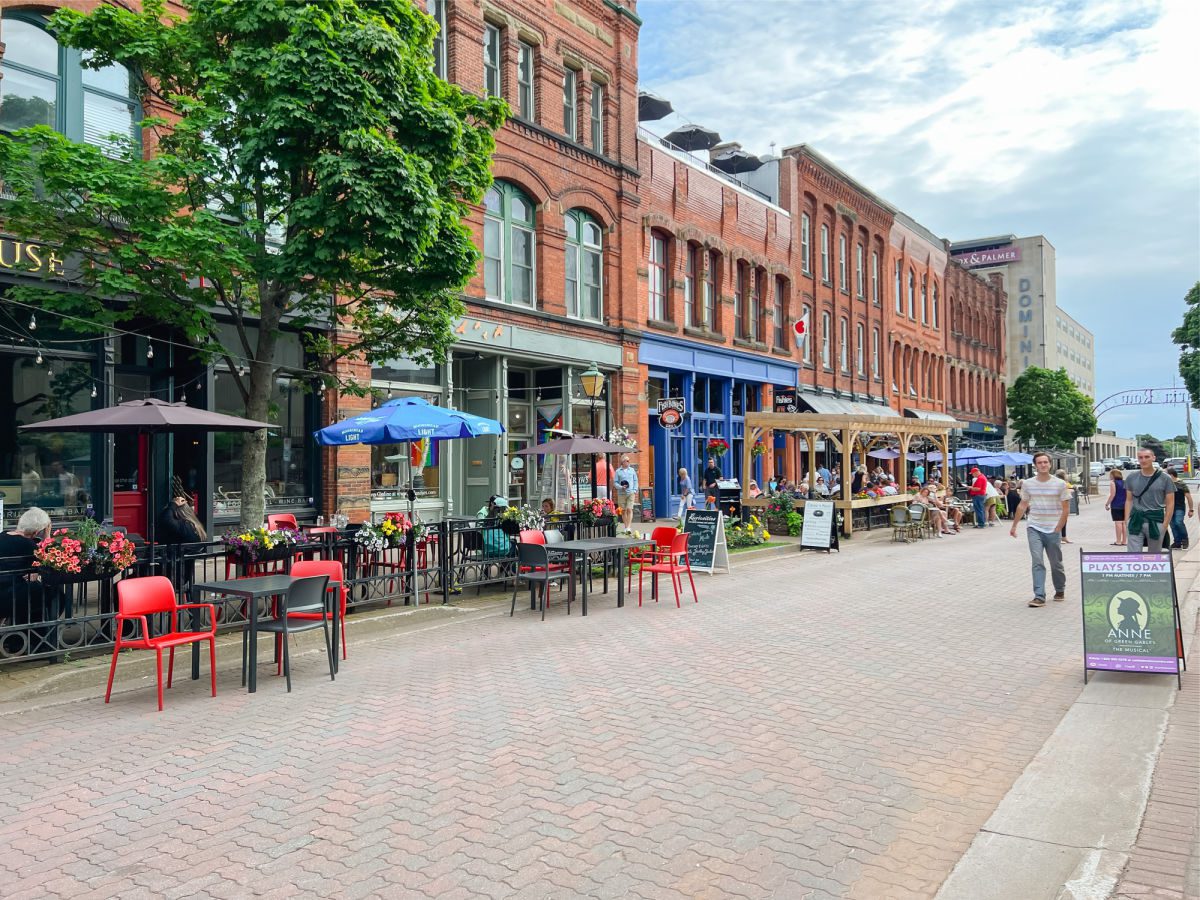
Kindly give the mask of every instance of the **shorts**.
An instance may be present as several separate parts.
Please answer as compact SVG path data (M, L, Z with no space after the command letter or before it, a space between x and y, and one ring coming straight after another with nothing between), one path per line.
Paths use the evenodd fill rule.
M638 498L637 493L632 491L618 490L617 497L617 506L623 510L631 508L637 503Z
M1112 521L1115 522L1124 521L1125 517L1125 507L1112 507L1110 511Z

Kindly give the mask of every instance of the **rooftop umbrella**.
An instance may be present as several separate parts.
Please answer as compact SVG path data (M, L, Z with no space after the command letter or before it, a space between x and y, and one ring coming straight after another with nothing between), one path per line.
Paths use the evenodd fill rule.
M20 426L21 430L34 431L59 431L105 433L146 434L152 440L154 434L197 430L215 432L250 431L271 428L271 424L190 407L182 402L171 402L153 398L146 398L46 421ZM151 470L147 475L149 505L147 527L153 562L157 512L155 501L155 480ZM152 469L154 456L152 446L147 467Z
M756 170L763 165L762 161L756 156L741 149L731 149L718 154L711 158L710 162L712 166L728 174L737 174Z
M667 100L647 91L639 91L638 98L638 121L644 121L661 119L673 112L672 104Z
M714 130L699 125L689 124L675 130L666 135L665 140L684 151L708 150L717 145L721 140L720 135Z

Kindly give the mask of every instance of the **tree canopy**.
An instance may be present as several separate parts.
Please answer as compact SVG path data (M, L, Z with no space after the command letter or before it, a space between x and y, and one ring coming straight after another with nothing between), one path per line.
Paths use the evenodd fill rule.
M420 361L443 358L462 307L460 295L479 259L463 217L489 186L493 133L507 115L503 101L471 95L435 77L431 64L436 23L409 0L327 0L319 4L189 0L182 20L168 15L163 0L148 0L139 12L106 3L87 15L63 8L49 22L60 43L89 52L87 66L126 65L146 111L144 138L154 151L143 159L142 143L126 135L103 147L74 143L43 125L0 137L0 177L14 199L5 205L6 228L59 246L80 290L71 292L22 287L11 298L75 316L99 329L138 319L166 324L210 360L224 360L252 419L266 420L277 372L276 343L282 326L303 331L312 370L304 377L332 386L336 359L356 353L369 362L410 355ZM255 432L244 443L242 523L262 523L266 432ZM221 340L220 323L232 324L237 340Z
M1184 314L1182 324L1172 332L1172 341L1180 346L1179 371L1189 392L1191 404L1194 408L1200 408L1200 280L1186 294L1184 300L1187 307Z
M1065 369L1052 370L1031 366L1018 377L1008 392L1008 411L1015 436L1024 443L1034 439L1038 447L1070 448L1078 438L1090 436L1095 432L1096 422L1091 398L1079 391L1071 381Z

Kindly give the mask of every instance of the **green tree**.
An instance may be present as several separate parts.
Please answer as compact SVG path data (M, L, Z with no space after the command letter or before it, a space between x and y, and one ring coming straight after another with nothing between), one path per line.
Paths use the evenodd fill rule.
M276 351L281 324L304 330L314 384L333 386L335 360L352 354L374 361L408 355L420 360L442 359L452 341L451 322L463 312L460 291L476 268L478 256L463 217L489 186L493 133L507 115L503 101L473 96L437 78L431 69L435 23L409 0L325 0L321 4L190 0L184 20L169 17L162 0L148 0L140 13L106 4L87 15L60 9L50 24L62 44L91 51L89 66L124 64L134 75L144 107L162 112L144 123L153 158L143 159L139 143L125 138L113 149L73 143L43 126L0 137L0 178L14 197L3 209L7 230L55 243L80 284L78 293L24 287L11 296L100 326L147 319L180 331L205 359L225 359L251 419L267 420L277 370ZM264 512L266 432L248 434L244 443L242 524L259 524ZM238 340L220 342L218 323L231 322ZM369 386L345 383L338 389L364 391Z
M1200 408L1200 280L1188 292L1184 298L1186 306L1182 324L1172 332L1172 341L1181 347L1179 363L1179 370L1189 392L1191 403L1194 408Z
M1070 448L1077 439L1095 434L1096 423L1091 399L1075 387L1064 369L1052 370L1031 366L1018 377L1008 392L1008 411L1016 437L1024 442L1034 439L1039 447Z
M1144 447L1151 450L1155 454L1156 460L1160 462L1168 456L1162 441L1149 434L1142 434L1137 436L1139 447Z

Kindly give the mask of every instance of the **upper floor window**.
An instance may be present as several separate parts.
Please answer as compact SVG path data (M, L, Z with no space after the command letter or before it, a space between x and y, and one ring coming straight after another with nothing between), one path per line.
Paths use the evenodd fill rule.
M811 248L810 244L811 240L811 225L809 217L806 212L801 214L801 259L803 272L807 273L811 273L811 258L810 254Z
M745 261L737 261L735 271L734 304L735 336L744 339L748 336L745 321L745 300L747 273L747 267Z
M901 261L896 261L894 268L894 296L895 312L898 314L903 314L903 299L901 275L902 269Z
M577 139L577 74L575 70L568 68L564 71L563 88L563 130L567 137L573 140Z
M840 320L839 339L839 366L842 371L849 371L848 352L848 345L849 341L848 330L848 320L843 316Z
M514 186L505 182L496 182L484 197L484 267L485 297L510 303L533 306L534 301L535 247L535 220L534 205L524 193Z
M785 326L785 294L786 290L785 281L782 277L776 276L775 281L772 308L773 339L775 348L783 349L787 348L787 332Z
M582 210L569 210L565 217L566 235L565 275L567 312L569 316L596 321L602 321L602 231L595 219Z
M704 277L704 294L703 298L704 314L704 321L708 328L715 331L719 328L716 315L718 292L717 287L719 278L718 274L720 261L718 251L709 251L707 255L707 265Z
M501 29L489 23L485 23L483 36L484 44L484 86L486 94L493 97L501 97L503 89L501 59Z
M911 267L908 273L907 292L908 317L914 320L916 315L915 304L915 275Z
M859 376L865 376L865 326L860 322L856 327L856 371Z
M838 243L839 257L838 261L839 269L839 288L843 291L848 291L848 271L847 248L847 239L845 235L839 235Z
M694 327L702 323L703 309L697 309L696 303L697 297L697 273L699 249L697 245L690 243L686 245L685 256L685 275L683 285L684 319L684 326Z
M651 232L650 241L649 274L649 316L652 321L666 321L667 249L667 238L658 232Z
M41 21L23 17L19 12L5 14L3 32L6 49L0 67L0 130L10 131L37 125L49 126L74 141L93 144L111 155L119 150L113 136L140 140L140 106L134 97L129 70L116 63L100 69L83 68L88 55L78 50L60 46L52 35L41 26Z
M856 246L856 296L860 298L865 298L865 248L860 242Z
M829 255L830 251L829 240L830 236L828 226L823 224L821 228L821 277L823 281L830 282L830 264Z
M931 323L934 329L939 329L939 305L938 286L935 280L932 285L931 308Z
M873 251L871 257L871 296L873 304L877 306L880 305L879 282L880 271L879 270L879 257L878 252Z
M593 82L590 103L590 145L595 152L603 154L604 150L604 138L603 117L605 94L605 85Z
M447 79L447 62L446 21L445 0L427 0L427 10L438 26L438 32L434 39L434 72L439 78Z
M921 280L921 320L923 324L928 324L929 318L927 281L927 276L923 276Z
M880 377L880 330L876 327L872 329L872 352L871 375L877 379Z
M536 117L535 72L535 50L534 46L523 41L518 43L518 116L532 122Z
M829 313L825 311L822 315L821 354L822 365L826 368L830 368L830 345L831 317Z
M804 324L803 356L804 362L811 362L812 358L811 313L811 308L807 305L803 305L801 311L801 320Z

